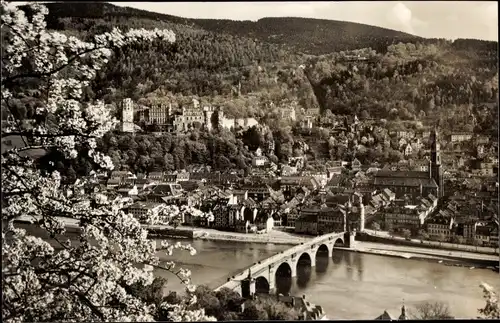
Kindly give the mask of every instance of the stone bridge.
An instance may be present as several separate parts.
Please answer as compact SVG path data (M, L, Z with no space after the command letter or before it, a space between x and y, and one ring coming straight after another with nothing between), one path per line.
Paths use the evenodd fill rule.
M244 297L259 292L265 292L269 293L274 291L276 287L276 275L280 272L280 277L288 275L291 277L297 277L297 268L299 264L308 264L312 267L316 266L316 259L318 255L332 257L334 247L353 247L355 233L340 232L342 233L332 233L323 235L279 253L264 260L258 262L247 268L240 273L228 279L226 283L218 287L216 291L222 288L228 288L237 292Z

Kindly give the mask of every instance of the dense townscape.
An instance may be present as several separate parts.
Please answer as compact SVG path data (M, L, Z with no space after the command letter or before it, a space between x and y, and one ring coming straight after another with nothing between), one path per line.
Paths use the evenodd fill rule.
M106 4L49 3L16 7L2 3L2 50L2 161L3 319L7 321L98 321L317 320L336 317L304 295L274 294L270 277L263 293L255 282L264 259L230 277L217 289L193 284L189 270L175 267L175 261L166 260L177 250L197 254L192 245L152 239L172 238L263 242L296 245L282 254L284 260L276 263L276 276L283 263L301 264L301 248L315 250L309 265L315 266L316 253L355 250L354 241L392 244L447 252L462 251L495 257L497 271L499 254L498 175L498 81L497 42L460 39L453 41L423 38L365 25L294 18L267 18L254 22L185 19ZM454 319L446 304L427 303L410 311L403 303L398 319ZM500 318L496 293L487 283L482 285L486 306L477 313L485 318ZM185 286L185 294L165 293L169 282L155 274L157 270L172 272ZM313 23L337 30L334 43L311 31ZM363 36L356 41L344 36L343 27ZM395 320L386 310L377 320ZM293 34L284 30L293 25L303 31ZM300 275L290 268L290 278ZM308 38L315 46L303 46Z

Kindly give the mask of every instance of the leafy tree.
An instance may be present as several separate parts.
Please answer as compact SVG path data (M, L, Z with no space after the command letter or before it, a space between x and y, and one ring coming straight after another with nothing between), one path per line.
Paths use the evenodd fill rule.
M440 246L441 246L443 241L444 242L447 240L445 235L442 233L441 233L437 236L437 240L440 242Z
M403 229L402 232L403 237L407 240L411 240L411 231L408 229Z
M280 302L274 298L267 296L262 296L254 300L248 301L245 305L245 309L241 317L245 320L258 320L259 318L263 319L267 317L268 320L297 320L301 314L295 309L288 306L284 303Z
M411 312L412 318L420 320L432 320L451 319L455 319L451 314L449 307L446 303L440 302L425 302L416 306L415 305L415 310Z
M381 228L380 227L380 226L378 222L373 222L371 225L372 229L377 232L378 230L379 232Z
M18 7L2 2L3 60L1 78L2 108L10 109L13 99L30 95L37 104L33 128L21 127L18 122L13 122L7 127L2 127L2 136L16 134L31 139L24 148L13 148L2 153L2 195L4 202L2 211L3 265L2 285L3 297L2 317L5 322L33 321L153 321L157 306L149 297L134 294L134 283L146 286L153 284L153 268L169 271L176 275L189 287L188 297L193 290L187 270L174 271L171 265L161 266L156 255L163 248L174 249L180 247L194 254L195 250L191 246L171 245L165 242L157 249L147 238L147 233L135 218L121 210L131 202L126 199L109 200L100 192L84 190L90 184L85 177L74 183L62 183L60 173L52 168L44 168L28 157L21 156L20 152L41 148L59 152L65 162L74 160L82 150L91 158L95 170L113 170L111 158L96 149L96 139L117 125L103 102L95 102L84 95L84 89L108 61L114 49L134 44L138 47L141 41L161 38L166 44L175 41L172 31L157 31L134 30L124 33L116 29L108 34L95 36L91 42L83 42L74 37L66 37L60 33L47 31L45 21L48 10L38 3L29 4L30 14L28 18ZM16 227L14 220L21 216L36 220L32 225L38 227L53 239L53 245ZM65 226L58 216L71 217L80 221L79 244L73 244L62 236ZM207 320L203 310L195 311L186 310L185 304L180 304L169 313L172 320ZM162 307L168 307L169 303L162 303ZM35 91L44 96L34 96Z
M419 230L418 235L421 241L425 240L429 240L429 234L424 229L420 229L422 230Z
M482 245L482 241L478 239L473 238L475 239L472 240L472 245L475 246L476 251L478 250L478 246L481 246Z
M478 310L478 311L484 319L500 319L500 307L499 300L497 294L492 287L488 284L483 282L480 286L483 290L483 296L486 302L486 304L484 308Z
M259 321L268 320L270 319L268 314L265 308L265 305L257 301L255 301L248 304L246 304L243 312L241 316L242 316L243 320L255 321Z

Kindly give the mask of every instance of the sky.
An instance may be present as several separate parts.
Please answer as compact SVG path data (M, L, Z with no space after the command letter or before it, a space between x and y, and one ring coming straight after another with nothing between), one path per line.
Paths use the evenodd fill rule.
M498 2L494 1L376 1L369 2L361 1L353 1L267 2L234 2L110 2L116 5L132 7L145 10L189 18L203 18L245 20L257 20L264 17L302 17L349 21L393 29L428 38L444 38L449 39L468 38L498 41Z

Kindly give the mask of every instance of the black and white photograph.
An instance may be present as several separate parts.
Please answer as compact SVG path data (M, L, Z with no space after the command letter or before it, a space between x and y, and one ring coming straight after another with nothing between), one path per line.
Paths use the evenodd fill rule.
M500 319L498 125L498 1L247 1L207 2L1 1L1 203L2 231L2 322L142 322L406 320Z

